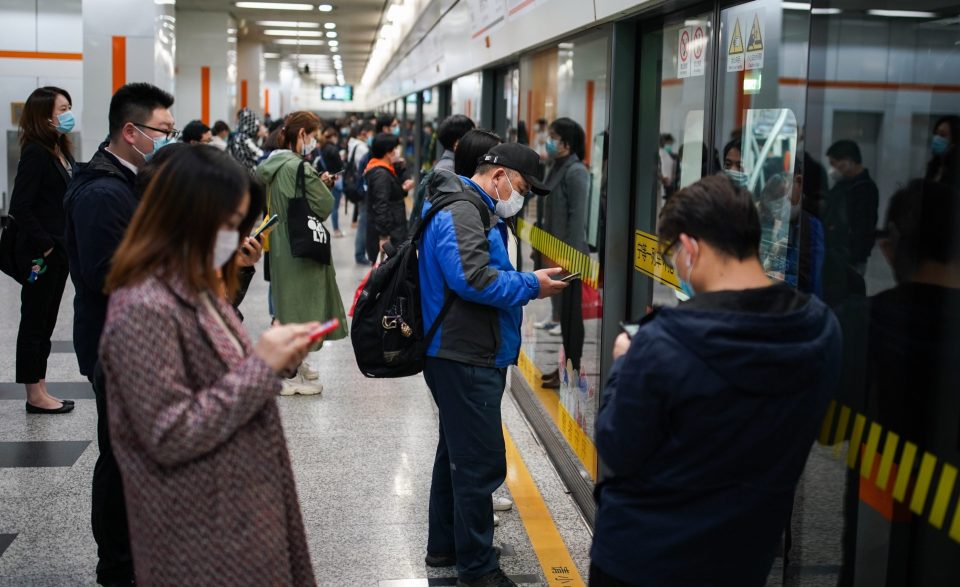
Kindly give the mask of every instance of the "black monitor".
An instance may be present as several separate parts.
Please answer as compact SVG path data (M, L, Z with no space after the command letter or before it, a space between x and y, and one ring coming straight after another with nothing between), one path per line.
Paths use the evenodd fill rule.
M321 85L321 99L325 101L353 101L353 85Z

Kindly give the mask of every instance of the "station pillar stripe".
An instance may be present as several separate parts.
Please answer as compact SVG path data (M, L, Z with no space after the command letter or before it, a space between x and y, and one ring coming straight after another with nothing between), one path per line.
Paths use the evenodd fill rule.
M507 484L549 586L578 585L585 584L555 524L543 498L512 439L505 425L503 431L507 463Z
M201 66L201 119L204 124L208 126L210 125L210 66Z
M112 91L115 92L121 87L126 84L126 36L112 36Z
M39 59L62 60L83 60L83 53L57 52L45 52L23 51L0 51L0 58L23 59Z
M270 95L269 88L264 88L264 113L269 112L270 108Z
M241 82L241 97L240 95L241 103L241 108L248 108L248 81L244 78Z
M591 157L593 137L593 116L595 93L595 82L589 79L586 84L586 101L585 124L586 145L585 156L585 163L589 166Z

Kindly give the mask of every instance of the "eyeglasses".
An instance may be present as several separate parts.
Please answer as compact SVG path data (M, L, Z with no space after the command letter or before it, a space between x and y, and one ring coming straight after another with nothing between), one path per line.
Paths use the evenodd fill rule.
M672 251L679 242L679 239L674 239L668 246L660 248L659 253L665 265L672 270L676 270L675 269L672 256Z
M180 130L174 128L168 129L170 130L157 128L143 124L137 123L133 123L136 127L152 130L156 132L163 133L168 139L173 140L178 140L182 133Z

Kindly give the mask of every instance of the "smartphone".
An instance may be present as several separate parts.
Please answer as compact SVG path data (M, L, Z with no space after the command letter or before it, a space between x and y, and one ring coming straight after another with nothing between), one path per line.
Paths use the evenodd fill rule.
M255 238L259 237L262 233L273 226L279 222L279 216L275 214L269 218L264 220L258 228L251 234L251 238Z
M565 276L559 279L563 282L565 283L569 283L576 279L580 278L581 274L580 272L576 272Z
M620 322L619 326L621 331L627 334L628 338L632 339L635 336L639 329L639 323L628 323Z
M327 334L335 330L339 327L340 323L338 318L334 318L321 324L317 329L310 333L310 344L314 343Z

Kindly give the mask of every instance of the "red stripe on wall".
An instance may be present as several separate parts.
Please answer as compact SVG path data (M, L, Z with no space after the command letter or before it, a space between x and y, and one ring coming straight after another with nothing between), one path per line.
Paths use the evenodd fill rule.
M126 36L112 36L112 91L115 92L126 83Z
M245 80L241 80L241 108L247 108L248 104L248 81L244 79Z
M210 125L210 66L201 66L201 119L204 124L208 126Z

